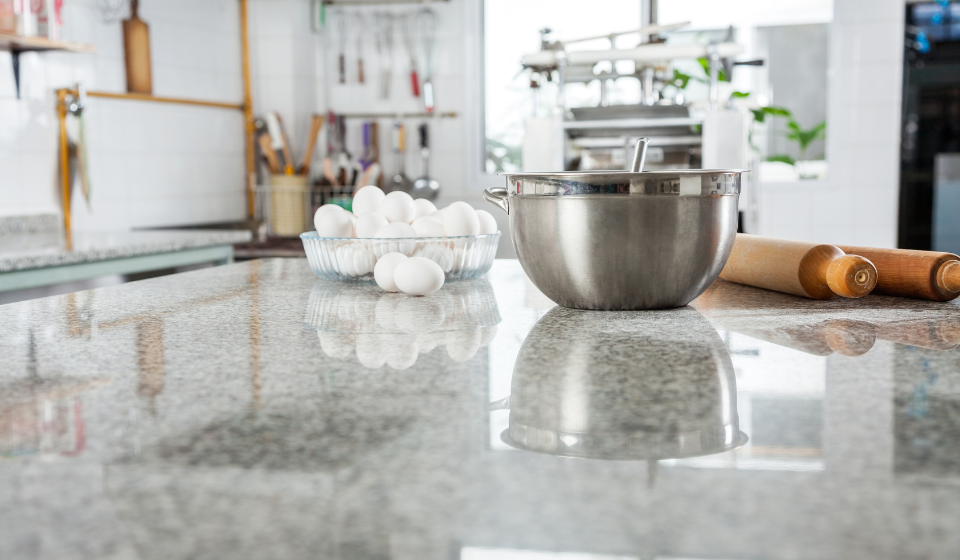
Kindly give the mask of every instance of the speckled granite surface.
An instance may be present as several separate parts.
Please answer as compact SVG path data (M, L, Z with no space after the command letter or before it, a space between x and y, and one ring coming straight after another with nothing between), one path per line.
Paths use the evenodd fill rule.
M57 214L36 214L34 215L12 216L0 216L0 235L4 235L47 232L52 233L58 232L61 227L61 217Z
M64 236L56 231L45 231L0 233L0 273L4 272L49 267L176 251L181 250L245 242L251 240L251 233L246 231L187 230L164 230L158 231L106 232L74 232L69 250Z
M882 298L817 302L718 282L690 307L672 311L613 313L557 309L531 286L515 261L499 261L483 280L446 285L436 296L415 299L381 293L371 286L343 286L317 281L301 259L236 264L0 307L0 559L135 558L139 559L262 558L540 560L544 553L579 553L574 558L874 559L957 558L960 553L960 399L959 306Z

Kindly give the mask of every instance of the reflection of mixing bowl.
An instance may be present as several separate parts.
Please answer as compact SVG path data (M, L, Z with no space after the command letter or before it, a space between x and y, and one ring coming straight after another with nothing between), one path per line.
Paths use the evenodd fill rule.
M415 363L419 354L429 352L439 345L445 345L449 356L456 361L466 361L472 358L482 346L486 346L496 336L496 325L501 320L491 284L483 278L448 285L429 297L414 297L384 292L375 286L355 284L346 285L317 282L311 292L304 320L305 327L317 330L323 352L334 358L346 358L355 352L361 364L372 369L386 364L397 370L407 369Z
M732 362L720 337L705 319L692 308L647 313L579 311L557 307L545 315L526 338L518 356L513 373L509 428L500 436L507 444L522 449L557 455L606 459L657 459L691 457L718 453L744 445L747 438L739 429L736 405L736 385Z

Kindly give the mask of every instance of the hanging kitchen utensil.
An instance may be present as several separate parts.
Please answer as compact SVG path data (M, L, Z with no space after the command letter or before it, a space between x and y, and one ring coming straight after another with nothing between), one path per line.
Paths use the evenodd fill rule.
M423 66L422 87L425 110L429 113L433 112L435 105L434 90L432 81L434 48L436 25L436 13L428 7L420 10L417 14L417 26L419 33L422 52Z
M339 185L334 168L334 159L336 155L337 124L338 120L336 114L331 111L327 114L326 129L326 156L323 161L322 166L323 175L329 184L335 186Z
M378 132L377 122L373 121L363 123L364 143L364 153L360 161L364 171L359 175L355 187L361 187L378 183L381 172L380 166L377 162L378 153L376 136Z
M86 96L84 85L77 83L78 95L71 100L67 107L67 111L76 118L73 122L67 121L70 150L76 160L75 168L88 210L91 209L91 191L89 177L88 156L86 146L85 122L83 116Z
M417 55L416 28L415 14L405 14L399 17L400 30L405 48L408 54L410 68L409 72L413 97L419 97L420 93L419 80L417 70L418 66Z
M152 94L152 87L149 35L148 25L138 17L138 0L132 0L130 18L123 21L123 29L127 90L131 93Z
M355 170L351 155L346 149L346 123L343 116L338 116L336 130L337 133L336 140L337 153L334 159L334 169L337 179L337 184L342 185L350 185L354 184L355 178Z
M356 32L355 36L356 42L357 68L357 73L358 83L362 84L365 83L365 79L363 55L363 47L362 49L365 26L365 19L362 14L358 13L356 15Z
M348 27L347 15L340 9L337 14L338 34L338 42L339 46L338 55L338 80L340 84L346 84L346 57L345 53Z
M422 123L419 127L420 147L420 151L422 166L422 176L414 182L412 196L415 198L422 198L430 200L435 200L439 193L440 186L437 180L429 178L429 159L430 155L429 146L429 132L427 123Z
M398 171L393 177L389 190L394 191L412 192L412 183L405 174L405 131L404 126L398 119L393 126L393 148Z
M392 26L392 15L388 13L379 13L375 15L377 23L376 27L377 39L377 47L379 58L380 86L380 95L382 99L388 99L390 96L390 86L392 66L393 33Z

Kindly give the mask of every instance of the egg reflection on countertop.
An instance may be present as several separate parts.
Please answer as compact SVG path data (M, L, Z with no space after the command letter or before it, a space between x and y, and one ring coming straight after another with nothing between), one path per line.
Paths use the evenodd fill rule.
M449 359L458 362L467 362L495 338L500 315L490 282L482 278L468 281L449 283L428 298L409 296L397 293L384 293L375 286L333 284L321 281L314 286L308 304L304 321L305 328L316 329L322 351L331 358L351 361L353 353L364 367L376 369L385 365L395 370L404 370L413 366L421 354L430 353L439 346L444 346Z

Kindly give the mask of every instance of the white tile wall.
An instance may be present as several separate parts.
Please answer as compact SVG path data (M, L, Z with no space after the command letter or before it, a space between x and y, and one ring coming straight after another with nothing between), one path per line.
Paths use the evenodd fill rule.
M759 233L816 242L894 247L897 240L897 209L899 186L900 107L901 100L904 0L834 0L835 18L831 25L829 62L827 155L830 167L828 180L820 184L762 185L760 193Z
M91 98L85 112L93 198L89 210L77 189L74 194L74 228L88 230L186 224L238 219L245 216L244 150L242 113L232 110ZM21 100L16 100L9 53L0 53L0 214L23 214L59 211L57 132L53 90L82 80L89 90L125 92L121 23L104 23L95 0L66 0L64 39L95 44L97 54L49 53L26 53L21 56ZM141 16L150 26L154 94L240 103L242 97L240 60L239 9L237 0L168 0L141 3Z

